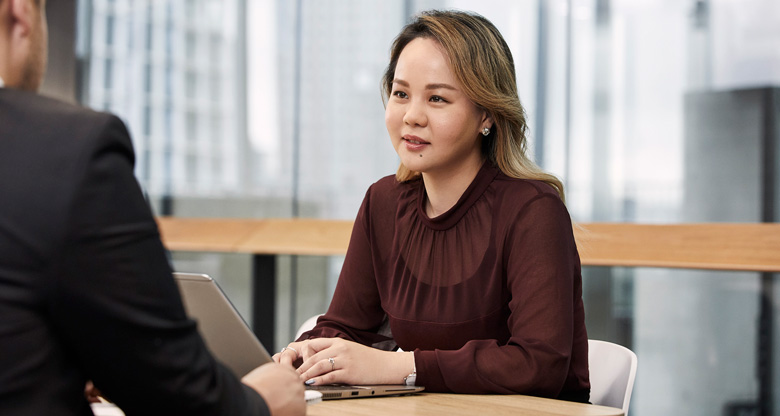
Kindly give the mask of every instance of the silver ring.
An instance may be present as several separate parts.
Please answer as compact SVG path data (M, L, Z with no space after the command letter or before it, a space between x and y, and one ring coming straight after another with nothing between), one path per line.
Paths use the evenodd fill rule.
M291 347L284 347L280 352L280 354L283 354L284 351L289 349L290 350L294 351L296 354L296 358L300 355L298 351L295 348Z
M332 358L328 358L329 363L330 361L331 367L331 371L334 371L335 369L335 359L331 357Z

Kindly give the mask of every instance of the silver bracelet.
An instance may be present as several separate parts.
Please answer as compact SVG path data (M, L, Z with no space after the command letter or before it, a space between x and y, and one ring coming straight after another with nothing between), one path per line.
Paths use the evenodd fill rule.
M409 386L415 386L416 380L416 362L413 366L413 368L412 373L411 373L405 377L404 378L404 383L402 384Z

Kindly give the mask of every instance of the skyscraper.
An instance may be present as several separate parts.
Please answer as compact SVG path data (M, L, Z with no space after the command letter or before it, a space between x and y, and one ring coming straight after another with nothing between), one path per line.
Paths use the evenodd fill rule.
M83 102L89 106L114 112L123 117L131 130L137 155L137 176L150 195L210 196L241 192L247 185L245 171L251 155L247 154L247 147L244 62L243 61L245 34L240 16L244 0L93 0L81 4L83 17L88 22L81 35L86 41Z

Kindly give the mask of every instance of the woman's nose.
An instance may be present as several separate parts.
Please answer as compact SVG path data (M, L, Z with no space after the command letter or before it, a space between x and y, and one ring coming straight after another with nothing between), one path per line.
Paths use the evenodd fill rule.
M416 100L411 100L407 106L404 116L403 121L405 124L413 126L425 126L427 123L427 113L426 115L424 104L420 103Z

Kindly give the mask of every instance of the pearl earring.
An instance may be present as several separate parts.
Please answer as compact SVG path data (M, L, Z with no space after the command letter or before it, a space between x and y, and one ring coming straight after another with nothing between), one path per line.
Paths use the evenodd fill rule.
M490 128L486 127L484 128L483 128L481 132L483 136L488 136L490 133Z

